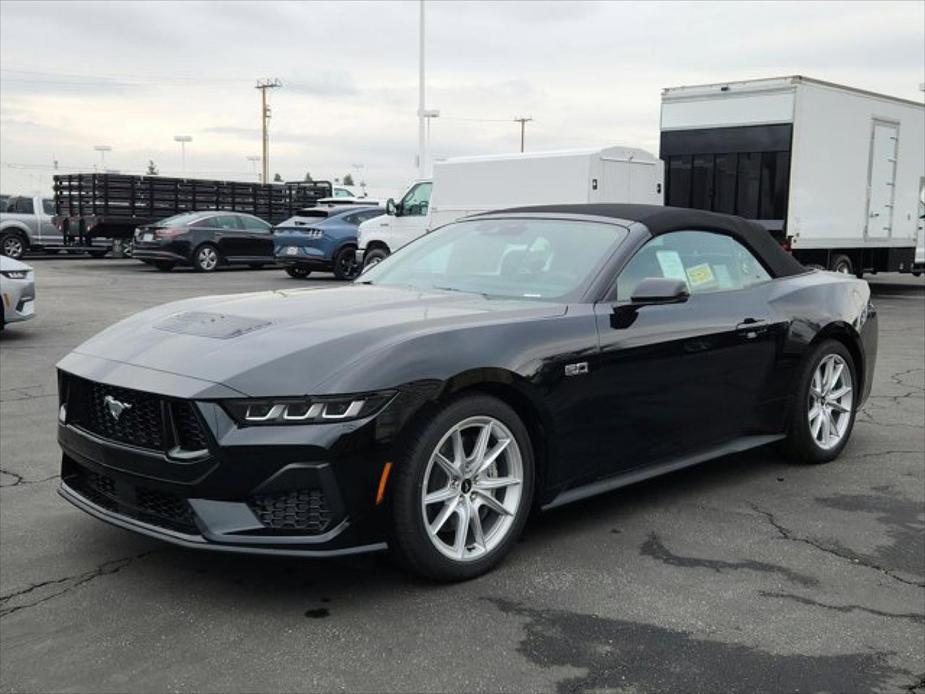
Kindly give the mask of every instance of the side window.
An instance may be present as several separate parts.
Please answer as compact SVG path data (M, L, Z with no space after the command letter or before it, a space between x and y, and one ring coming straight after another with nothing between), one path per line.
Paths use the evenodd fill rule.
M358 225L367 220L382 215L382 211L377 208L371 208L369 209L353 213L344 217L343 219L347 224Z
M426 215L428 211L430 195L431 195L432 183L428 182L416 184L401 200L402 214L406 216L419 216Z
M231 230L238 230L242 228L237 215L217 215L219 216L212 217L208 225L209 227Z
M26 197L15 197L10 200L8 212L23 214L34 214L34 206L32 198Z
M244 228L249 231L258 232L269 232L271 226L267 223L259 218L241 215L239 218L243 224Z
M731 237L723 234L700 231L679 231L661 235L647 242L634 256L619 275L617 283L617 300L629 300L636 287L643 279L669 277L685 280L691 294L739 290L769 280L770 276L762 265L748 249Z
M55 215L55 205L53 199L42 199L42 204L43 210L45 214L50 216Z

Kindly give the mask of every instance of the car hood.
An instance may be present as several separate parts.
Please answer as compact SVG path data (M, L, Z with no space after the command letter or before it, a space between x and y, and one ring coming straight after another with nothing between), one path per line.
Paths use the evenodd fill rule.
M108 328L79 346L72 356L83 355L219 384L250 396L324 394L316 388L341 371L374 363L387 350L428 332L457 330L480 324L537 319L565 314L565 305L522 300L491 299L464 293L354 284L331 289L304 289L197 298L168 304L136 314ZM78 362L68 356L65 369Z
M4 255L0 255L0 271L6 272L13 271L29 271L33 269L30 265L27 264Z

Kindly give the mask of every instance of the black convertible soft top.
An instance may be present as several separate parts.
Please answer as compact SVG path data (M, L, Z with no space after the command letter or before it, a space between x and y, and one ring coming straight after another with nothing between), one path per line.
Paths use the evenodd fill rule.
M785 251L764 227L757 223L740 217L693 209L639 204L561 204L512 208L495 211L487 214L531 213L544 213L597 216L638 222L644 225L653 236L675 231L711 230L727 234L735 238L753 251L775 277L789 276L807 272L807 268Z

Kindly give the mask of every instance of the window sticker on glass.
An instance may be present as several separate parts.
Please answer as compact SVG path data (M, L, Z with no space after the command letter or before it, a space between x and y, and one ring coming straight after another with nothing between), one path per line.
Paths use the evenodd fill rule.
M679 253L672 250L660 250L656 252L656 257L664 277L684 280L686 283L687 279L685 272Z
M716 281L712 269L708 263L703 263L686 269L687 275L689 283L692 288L703 287Z

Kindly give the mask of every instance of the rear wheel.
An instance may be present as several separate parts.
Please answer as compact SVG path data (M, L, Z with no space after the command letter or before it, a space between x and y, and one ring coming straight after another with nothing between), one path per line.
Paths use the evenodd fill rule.
M171 261L153 261L152 264L160 271L167 272L173 269L175 263Z
M485 395L472 395L453 401L420 426L409 442L402 460L397 466L392 490L393 550L404 564L417 573L441 581L465 580L487 572L503 559L520 535L530 510L534 480L533 454L527 431L517 414L503 402Z
M841 342L834 340L825 340L818 345L801 367L795 401L793 404L787 442L790 452L801 461L809 463L821 463L831 461L839 455L847 443L855 421L855 406L858 386L855 365L851 354Z
M14 232L8 232L0 236L0 252L1 254L14 259L21 259L25 252L26 246L22 236L18 233Z
M854 274L853 264L850 257L844 254L837 254L832 257L829 268L832 271L844 274Z
M365 253L363 269L365 269L376 265L386 258L390 254L385 250L380 248L376 248Z
M198 247L195 252L193 258L194 269L199 272L211 272L215 270L220 263L220 256L217 248L213 244L206 243Z
M333 270L335 277L339 280L353 280L360 274L361 268L357 263L355 257L355 248L351 245L338 251L333 258Z
M310 271L304 268L298 267L287 267L285 271L289 276L293 278L300 279L304 278L310 275Z

